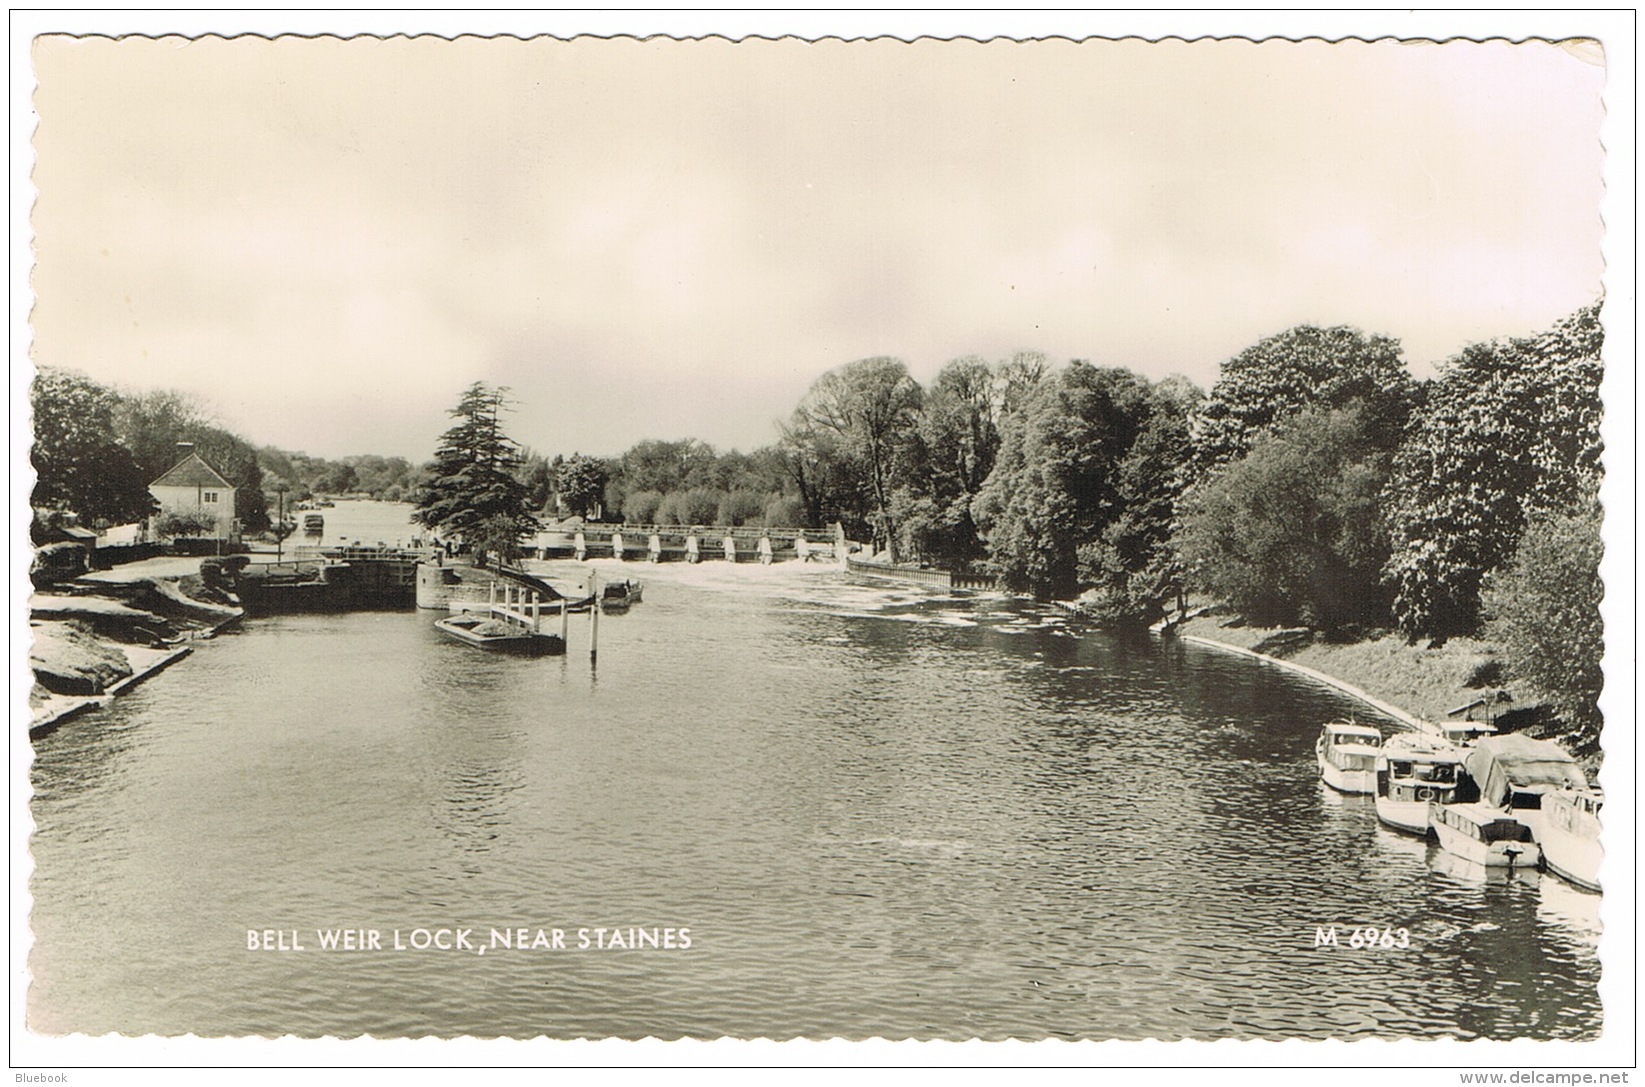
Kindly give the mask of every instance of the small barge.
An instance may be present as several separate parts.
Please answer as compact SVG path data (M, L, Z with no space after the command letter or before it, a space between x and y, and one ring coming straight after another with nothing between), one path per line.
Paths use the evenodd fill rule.
M434 622L435 628L453 639L477 648L514 654L535 656L564 654L566 646L564 634L552 634L541 631L541 618L544 611L538 594L504 587L500 600L494 584L487 609L449 615ZM562 627L565 613L561 608Z

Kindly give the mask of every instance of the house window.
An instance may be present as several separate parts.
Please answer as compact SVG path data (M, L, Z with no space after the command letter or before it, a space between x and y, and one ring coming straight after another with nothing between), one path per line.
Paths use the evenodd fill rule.
M206 491L203 495L203 502L209 504L214 504L218 502L218 492L212 491Z

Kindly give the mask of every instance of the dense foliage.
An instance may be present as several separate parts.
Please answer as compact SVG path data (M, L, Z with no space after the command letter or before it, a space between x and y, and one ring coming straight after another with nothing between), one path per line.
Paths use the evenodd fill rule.
M850 492L860 499L856 512L872 526L874 541L897 562L899 534L891 498L913 437L923 393L902 361L882 356L856 361L822 375L808 391L796 412L802 427L826 441L835 449Z
M1288 417L1311 407L1343 407L1352 402L1360 402L1372 440L1382 448L1394 447L1408 411L1412 384L1397 341L1348 327L1320 328L1306 324L1265 339L1223 362L1219 378L1193 416L1194 474L1197 479L1243 456L1262 432Z
M31 503L39 511L75 512L90 523L126 523L147 517L154 504L147 486L153 477L145 475L132 450L117 438L114 423L119 397L79 374L58 370L41 370L31 388L34 434L31 458L37 477Z
M1003 421L998 462L973 503L973 512L989 551L991 568L1006 585L1052 595L1071 595L1078 589L1077 552L1080 545L1098 539L1121 515L1120 470L1152 408L1147 383L1125 369L1099 369L1078 360L1040 380L1017 411Z
M447 537L462 540L483 564L488 553L495 553L502 562L518 557L520 538L539 527L527 500L526 487L515 474L520 464L520 449L502 430L500 416L507 406L505 391L476 382L465 391L450 414L459 421L443 435L425 488L419 498L413 520Z
M592 516L600 507L604 497L608 473L603 461L580 454L574 454L557 465L554 475L554 483L562 505L569 514L585 517Z
M1395 592L1392 617L1406 636L1443 638L1476 631L1480 620L1480 593L1484 578L1513 555L1526 524L1535 516L1568 512L1597 492L1600 475L1600 395L1602 333L1596 307L1585 308L1542 335L1471 346L1447 364L1415 414L1395 463L1386 498L1392 553L1385 573Z
M194 400L169 390L133 395L104 387L77 373L42 367L31 390L35 442L30 455L38 476L33 502L40 509L75 512L91 523L108 524L141 520L154 508L148 485L179 462L178 443L191 442L196 452L236 487L235 516L247 532L261 532L269 525L257 453L246 441L216 424Z
M1301 624L1334 633L1356 625L1384 623L1388 604L1379 577L1388 552L1381 519L1380 493L1387 477L1387 452L1377 447L1374 424L1364 406L1357 402L1341 409L1313 408L1293 416L1257 437L1247 454L1192 491L1184 503L1179 548L1194 583L1261 625Z
M1513 557L1490 577L1483 595L1488 635L1506 649L1513 673L1547 694L1553 711L1573 731L1579 755L1597 752L1601 722L1598 701L1604 682L1602 666L1604 635L1599 606L1604 592L1598 569L1603 552L1600 512L1595 506L1577 512L1540 517L1525 528Z

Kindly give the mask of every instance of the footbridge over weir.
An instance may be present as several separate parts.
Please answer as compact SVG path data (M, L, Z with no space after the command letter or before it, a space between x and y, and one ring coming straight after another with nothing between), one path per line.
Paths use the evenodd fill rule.
M594 557L657 562L674 561L718 561L770 563L781 561L841 561L849 549L841 526L835 524L824 530L791 527L654 525L650 524L588 524L539 532L531 543L539 559L572 558L581 561Z

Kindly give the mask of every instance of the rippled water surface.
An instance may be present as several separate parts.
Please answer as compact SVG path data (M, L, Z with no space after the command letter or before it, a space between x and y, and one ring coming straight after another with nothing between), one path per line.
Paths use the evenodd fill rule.
M334 1035L1020 1037L1594 1037L1599 1033L1597 899L1535 874L1492 879L1378 827L1368 801L1331 795L1316 782L1310 744L1322 718L1360 708L1297 677L1207 649L1072 630L1059 615L991 596L943 597L861 584L814 567L625 567L647 581L644 604L600 621L598 669L589 665L587 616L574 620L566 659L502 659L441 639L426 612L261 618L205 644L174 669L36 744L31 1025L41 1031ZM392 932L463 927L487 945L493 928L564 929L565 950L392 950ZM689 929L690 949L577 949L577 929ZM383 951L321 952L317 928L378 929ZM1408 949L1351 950L1348 934L1363 924L1409 929ZM293 931L304 952L248 951L247 929ZM1336 925L1343 946L1315 948L1316 930Z

